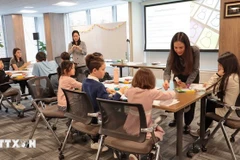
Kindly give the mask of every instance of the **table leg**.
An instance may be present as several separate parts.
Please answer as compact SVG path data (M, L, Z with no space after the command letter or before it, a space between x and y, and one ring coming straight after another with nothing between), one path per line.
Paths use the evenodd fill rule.
M185 109L182 109L180 110L176 113L177 119L176 118L177 124L177 136L176 151L176 155L177 155L179 160L183 160L183 155L182 151L183 153L182 147L183 131L183 110Z
M120 77L123 77L122 73L123 74L122 72L122 68L124 67L119 67L120 73Z
M202 144L203 145L205 134L205 120L206 108L205 103L206 105L206 97L203 97L201 100L201 106L200 121L200 141Z

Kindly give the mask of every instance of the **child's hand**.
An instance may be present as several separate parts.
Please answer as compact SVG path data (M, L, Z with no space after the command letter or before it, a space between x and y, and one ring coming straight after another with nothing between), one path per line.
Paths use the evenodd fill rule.
M119 91L123 94L124 94L127 88L126 86L121 88L120 89Z
M163 84L163 88L166 90L168 90L169 86L169 83L166 79L165 82Z
M12 73L11 72L7 72L5 73L11 77L12 75Z
M110 94L114 94L115 92L115 90L108 88L106 88L106 91Z
M203 85L203 87L207 87L208 84L205 82Z

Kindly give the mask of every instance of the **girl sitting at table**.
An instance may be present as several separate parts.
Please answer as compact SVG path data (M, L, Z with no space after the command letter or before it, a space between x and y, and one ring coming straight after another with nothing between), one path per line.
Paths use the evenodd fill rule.
M125 91L125 87L122 88L114 94L110 99L109 94L113 92L109 89L108 88L108 92L105 87L105 86L98 80L103 78L105 74L105 70L106 66L104 61L103 58L99 57L100 56L95 56L92 54L88 54L85 59L86 63L87 66L90 73L87 78L87 79L84 80L82 88L83 91L86 92L90 99L92 103L94 108L94 112L98 112L100 110L99 109L96 98L108 99L119 100L124 92ZM99 136L95 136L97 137L92 137L92 141L91 146L92 149L98 149L99 144L98 143ZM97 124L97 118L93 118L92 121L92 123ZM107 147L103 147L102 151L106 151L108 149Z
M221 102L223 102L231 106L235 106L235 104L238 98L240 91L240 70L239 63L237 58L233 53L227 52L223 54L218 58L218 72L213 75L212 76L209 81L205 84L205 87L210 86L215 84L213 91L213 92ZM228 108L225 106L222 108L215 108L216 104L210 101L207 101L206 106L206 112L212 112L222 117L228 112ZM205 120L205 131L209 128L213 121L213 119L206 117ZM190 130L190 134L193 136L199 136L200 130L198 129L196 130ZM232 112L232 114L228 118L240 120L239 119L239 118L236 114L236 112Z
M30 63L30 62L25 63L23 59L22 58L22 54L20 49L18 48L14 48L13 50L13 54L14 58L13 56L11 60L10 59L10 64L13 70L22 70L26 68ZM25 94L25 89L27 85L27 82L25 81L20 81L17 83L19 83L21 90L22 94Z
M132 87L128 89L125 93L125 95L128 99L128 102L142 104L145 112L146 117L147 127L151 127L153 121L152 118L152 105L154 100L165 100L172 99L176 96L174 91L164 91L158 90L155 88L156 84L156 79L153 73L150 69L144 68L140 68L136 73L132 81ZM130 134L135 135L139 133L140 128L139 127L141 126L136 125L136 124L139 119L138 115L134 114L130 114L135 112L129 112L128 116L124 125L124 128L128 134ZM163 129L159 126L156 128L155 135L161 140L162 140L164 133ZM135 155L130 154L128 159L133 159L133 160L137 159ZM152 135L148 132L147 136L148 140L151 136Z
M78 88L80 91L82 88L82 83L77 81L73 78L71 76L75 75L75 67L74 63L68 60L66 60L61 62L61 75L59 79L58 94L57 92L58 107L60 111L66 111L67 105L66 98L62 90L62 88L66 89L73 90L76 88Z

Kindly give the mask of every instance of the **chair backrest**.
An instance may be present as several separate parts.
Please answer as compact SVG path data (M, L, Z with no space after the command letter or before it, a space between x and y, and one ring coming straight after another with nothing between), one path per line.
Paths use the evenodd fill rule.
M240 108L240 94L239 94L235 103L235 106L238 108ZM240 117L240 109L237 109L236 112L237 116Z
M108 100L97 98L102 119L102 122L99 133L101 134L117 138L129 140L137 142L144 142L146 138L146 133L141 132L141 128L147 128L147 126L145 114L142 104L138 104L130 103L119 101Z
M51 83L54 90L58 90L59 81L59 77L58 73L51 73L48 75L48 79L49 78Z
M67 109L65 115L67 117L73 120L84 123L85 124L90 124L92 120L92 117L88 116L88 113L94 113L94 109L90 100L88 96L85 92L62 89L65 95L67 103Z
M87 70L86 65L82 65L84 66L76 66L75 71L75 76L73 77L75 77L77 81L82 82L86 79L85 69L86 70Z
M42 77L37 77L30 79L27 81L29 88L30 93L33 98L33 99L42 98L47 98L56 97L56 95L54 91L51 83L48 77L44 76Z
M10 63L11 57L6 57L8 58L1 58L2 61L4 65L4 70L9 70L10 68Z
M61 67L61 58L62 57L59 56L55 57L55 61L59 67L60 65Z

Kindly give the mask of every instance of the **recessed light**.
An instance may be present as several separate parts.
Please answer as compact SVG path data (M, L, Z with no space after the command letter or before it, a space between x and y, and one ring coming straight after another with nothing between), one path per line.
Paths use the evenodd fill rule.
M63 2L59 2L55 4L52 5L65 6L73 6L77 4L78 3L69 2L61 1Z
M38 11L32 10L20 10L21 13L36 13Z
M30 9L35 7L30 6L26 6L23 8Z

